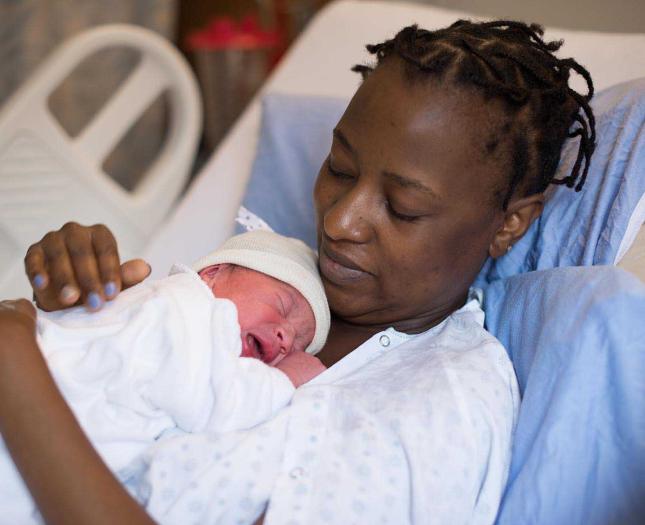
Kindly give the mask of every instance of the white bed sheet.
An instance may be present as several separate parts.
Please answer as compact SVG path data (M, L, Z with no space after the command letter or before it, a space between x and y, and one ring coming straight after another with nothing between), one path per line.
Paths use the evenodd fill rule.
M164 225L153 238L143 254L153 267L153 275L164 276L173 261L193 261L223 242L233 231L234 219L248 181L257 144L261 113L260 98L268 92L350 97L359 84L360 77L350 71L350 66L370 59L364 49L364 44L377 42L394 35L403 26L413 23L429 28L445 27L459 18L482 18L463 12L415 4L344 0L330 4L317 15L289 52L207 163ZM645 34L627 34L578 31L555 28L546 30L546 39L565 39L565 44L559 55L574 57L590 71L597 90L644 75L645 69ZM624 238L638 240L629 250L624 246L625 260L632 261L632 250L645 251L645 235L637 235L642 223L633 220ZM645 282L645 266L636 264L639 277ZM584 89L582 79L574 78L574 87Z

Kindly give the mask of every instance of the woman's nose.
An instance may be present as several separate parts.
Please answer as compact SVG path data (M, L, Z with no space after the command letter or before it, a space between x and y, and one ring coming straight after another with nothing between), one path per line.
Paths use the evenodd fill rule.
M368 218L368 213L369 204L365 195L361 195L361 190L357 191L357 185L354 188L334 202L332 206L325 213L323 219L323 229L325 234L334 241L350 241L358 243L364 243L369 240L371 233L371 229Z

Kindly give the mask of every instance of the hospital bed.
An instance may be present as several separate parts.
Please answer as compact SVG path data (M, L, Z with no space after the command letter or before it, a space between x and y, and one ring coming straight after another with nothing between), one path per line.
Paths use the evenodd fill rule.
M608 267L566 268L534 267L527 273L509 271L503 264L484 279L488 328L506 345L515 365L523 397L508 488L499 517L499 524L534 523L637 523L645 514L645 423L644 344L645 289L637 279ZM174 260L192 261L214 248L235 231L235 218L242 202L261 215L270 214L276 201L266 194L264 207L253 195L259 179L270 179L272 187L280 188L279 180L292 162L307 175L314 177L333 123L361 80L349 68L367 59L363 44L381 41L412 22L428 28L444 27L459 18L476 18L467 13L411 4L345 0L332 3L314 18L170 213L145 246L139 240L128 244L127 253L142 255L152 264L154 276L162 276ZM561 55L573 56L591 72L597 91L628 81L634 81L598 98L610 107L615 98L633 97L619 115L628 118L643 107L645 83L633 80L645 75L645 34L617 34L548 28L546 38L566 40ZM622 184L615 192L603 193L603 185L615 184L615 179L594 184L591 175L585 190L599 192L588 209L628 202L619 215L615 206L606 214L615 224L620 214L621 227L600 260L585 252L577 262L582 265L619 265L645 281L645 192L640 184ZM630 140L640 149L645 131L642 117ZM629 167L641 182L645 176L645 163ZM592 242L600 247L609 234L605 228ZM289 233L289 225L268 221L276 229ZM632 150L619 167L643 154ZM518 245L504 261L519 256L524 248ZM281 134L293 140L291 145L273 139ZM621 121L615 140L625 140ZM297 203L293 202L293 222L298 222ZM70 203L67 218L77 218ZM186 71L175 70L175 82ZM194 141L183 146L185 151L195 147ZM195 96L188 87L182 96ZM0 185L4 168L0 160ZM574 87L583 88L578 78Z
M170 264L173 254L182 253L189 259L195 259L208 247L217 246L233 232L235 216L251 172L259 134L261 115L261 100L266 94L275 93L350 98L359 83L358 76L350 71L350 66L366 61L365 44L384 40L405 25L415 22L423 27L434 28L447 25L459 18L477 18L467 13L411 4L378 2L342 1L331 4L314 19L292 48L196 179L169 219L144 252L160 276ZM549 28L545 36L550 39L564 39L566 43L563 52L578 59L591 72L597 90L634 78L645 76L645 34L616 34L565 30ZM625 243L616 262L635 272L645 281L645 232L640 228L645 220L645 197L643 197L625 234ZM573 86L584 90L579 78ZM209 223L209 228L198 227Z
M153 266L153 276L162 276L179 253L186 260L193 260L222 243L234 230L234 220L250 177L259 136L263 97L272 93L334 97L347 101L358 85L358 77L348 68L367 59L363 44L382 40L412 21L429 28L445 26L458 18L477 18L467 13L413 4L345 0L333 3L321 11L301 36L206 164L179 202L172 208L185 184L196 149L201 122L198 91L193 76L176 51L161 38L141 29L122 26L94 29L67 43L43 64L22 89L0 110L0 298L30 293L23 275L22 258L29 243L72 218L82 223L105 222L116 234L124 258L143 255ZM140 51L144 59L117 92L78 136L70 139L48 109L47 97L75 66L96 51L109 46L129 46ZM170 94L171 124L166 146L133 192L122 189L102 170L102 162L145 108L165 89ZM597 90L645 74L645 34L614 34L548 28L547 39L565 39L564 53L576 58L590 70ZM635 207L614 262L645 279L645 196ZM581 79L575 78L574 85L581 89Z

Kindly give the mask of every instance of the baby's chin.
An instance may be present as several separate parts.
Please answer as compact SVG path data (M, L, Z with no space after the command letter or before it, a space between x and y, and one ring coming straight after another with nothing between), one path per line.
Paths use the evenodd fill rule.
M288 354L278 353L271 362L267 363L270 366L275 366L283 360Z

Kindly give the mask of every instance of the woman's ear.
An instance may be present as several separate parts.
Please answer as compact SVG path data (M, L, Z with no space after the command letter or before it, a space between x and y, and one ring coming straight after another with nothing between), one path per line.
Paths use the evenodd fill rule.
M537 193L529 196L511 200L505 213L503 223L495 235L489 247L489 255L493 258L497 258L508 252L512 247L526 232L534 220L540 216L544 207L544 193Z

